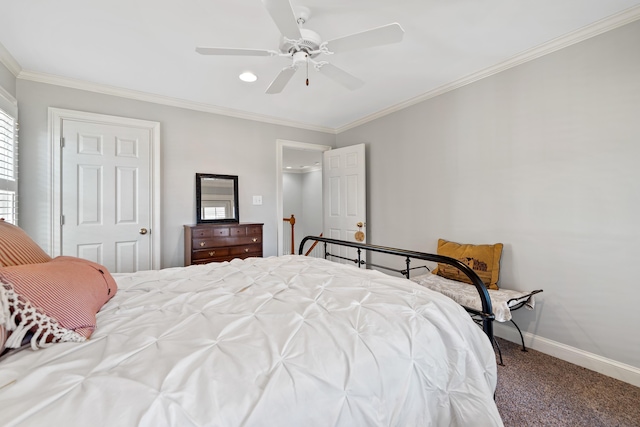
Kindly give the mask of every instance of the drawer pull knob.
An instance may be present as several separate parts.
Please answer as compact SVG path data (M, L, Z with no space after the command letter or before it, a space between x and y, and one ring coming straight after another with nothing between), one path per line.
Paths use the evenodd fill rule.
M205 246L205 242L200 242L200 246L203 247Z
M247 248L245 248L245 253L248 253L249 251L249 249Z
M215 255L215 251L210 251L209 254L209 256L211 256Z
M257 242L258 239L257 238L253 238L252 240L253 242Z

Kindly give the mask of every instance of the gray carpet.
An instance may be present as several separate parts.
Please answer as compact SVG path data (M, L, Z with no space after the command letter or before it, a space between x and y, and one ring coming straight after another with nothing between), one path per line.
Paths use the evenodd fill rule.
M523 426L597 426L640 426L640 388L569 363L533 350L522 352L520 345L498 338L503 355L505 366L498 366L498 384L496 394L496 402L506 427Z

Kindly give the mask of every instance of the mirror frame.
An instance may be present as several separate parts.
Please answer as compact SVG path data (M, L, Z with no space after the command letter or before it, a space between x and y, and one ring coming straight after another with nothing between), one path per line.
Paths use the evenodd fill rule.
M239 210L238 187L238 175L225 175L201 173L196 173L196 208L197 216L196 220L198 224L205 223L239 223ZM235 214L232 218L216 219L208 219L202 218L202 188L201 186L202 178L211 178L232 180L233 182L234 210Z

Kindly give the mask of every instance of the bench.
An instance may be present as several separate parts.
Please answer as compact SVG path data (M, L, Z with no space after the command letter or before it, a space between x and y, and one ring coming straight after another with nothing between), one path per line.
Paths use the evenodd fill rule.
M544 291L540 289L528 292L505 289L494 290L489 288L488 290L495 321L502 322L510 321L516 328L520 336L522 345L522 351L527 351L521 330L512 318L512 312L524 307L531 310L535 307L535 300L534 295ZM420 285L445 295L449 297L465 308L470 308L474 310L481 310L481 299L475 287L468 284L448 279L431 273L410 277L411 280ZM495 338L494 343L498 351L500 360L500 365L503 365L501 350Z

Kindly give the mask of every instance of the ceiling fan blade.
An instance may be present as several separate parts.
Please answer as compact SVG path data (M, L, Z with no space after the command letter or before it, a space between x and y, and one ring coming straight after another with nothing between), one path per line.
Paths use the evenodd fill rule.
M287 67L281 70L277 77L273 80L269 86L266 91L267 94L273 94L280 93L288 83L298 69L292 66L291 67Z
M289 0L262 0L263 3L271 17L283 36L293 40L298 40L302 38L296 16Z
M330 51L337 53L352 50L361 49L386 44L400 42L404 36L404 31L398 23L394 23L361 32L328 41L327 46Z
M363 86L364 82L356 77L341 69L329 63L326 63L319 68L319 72L323 73L323 74L332 79L338 83L351 90L357 89Z
M267 50L255 49L233 48L204 47L197 47L195 52L205 55L224 55L247 56L272 56L275 52Z

